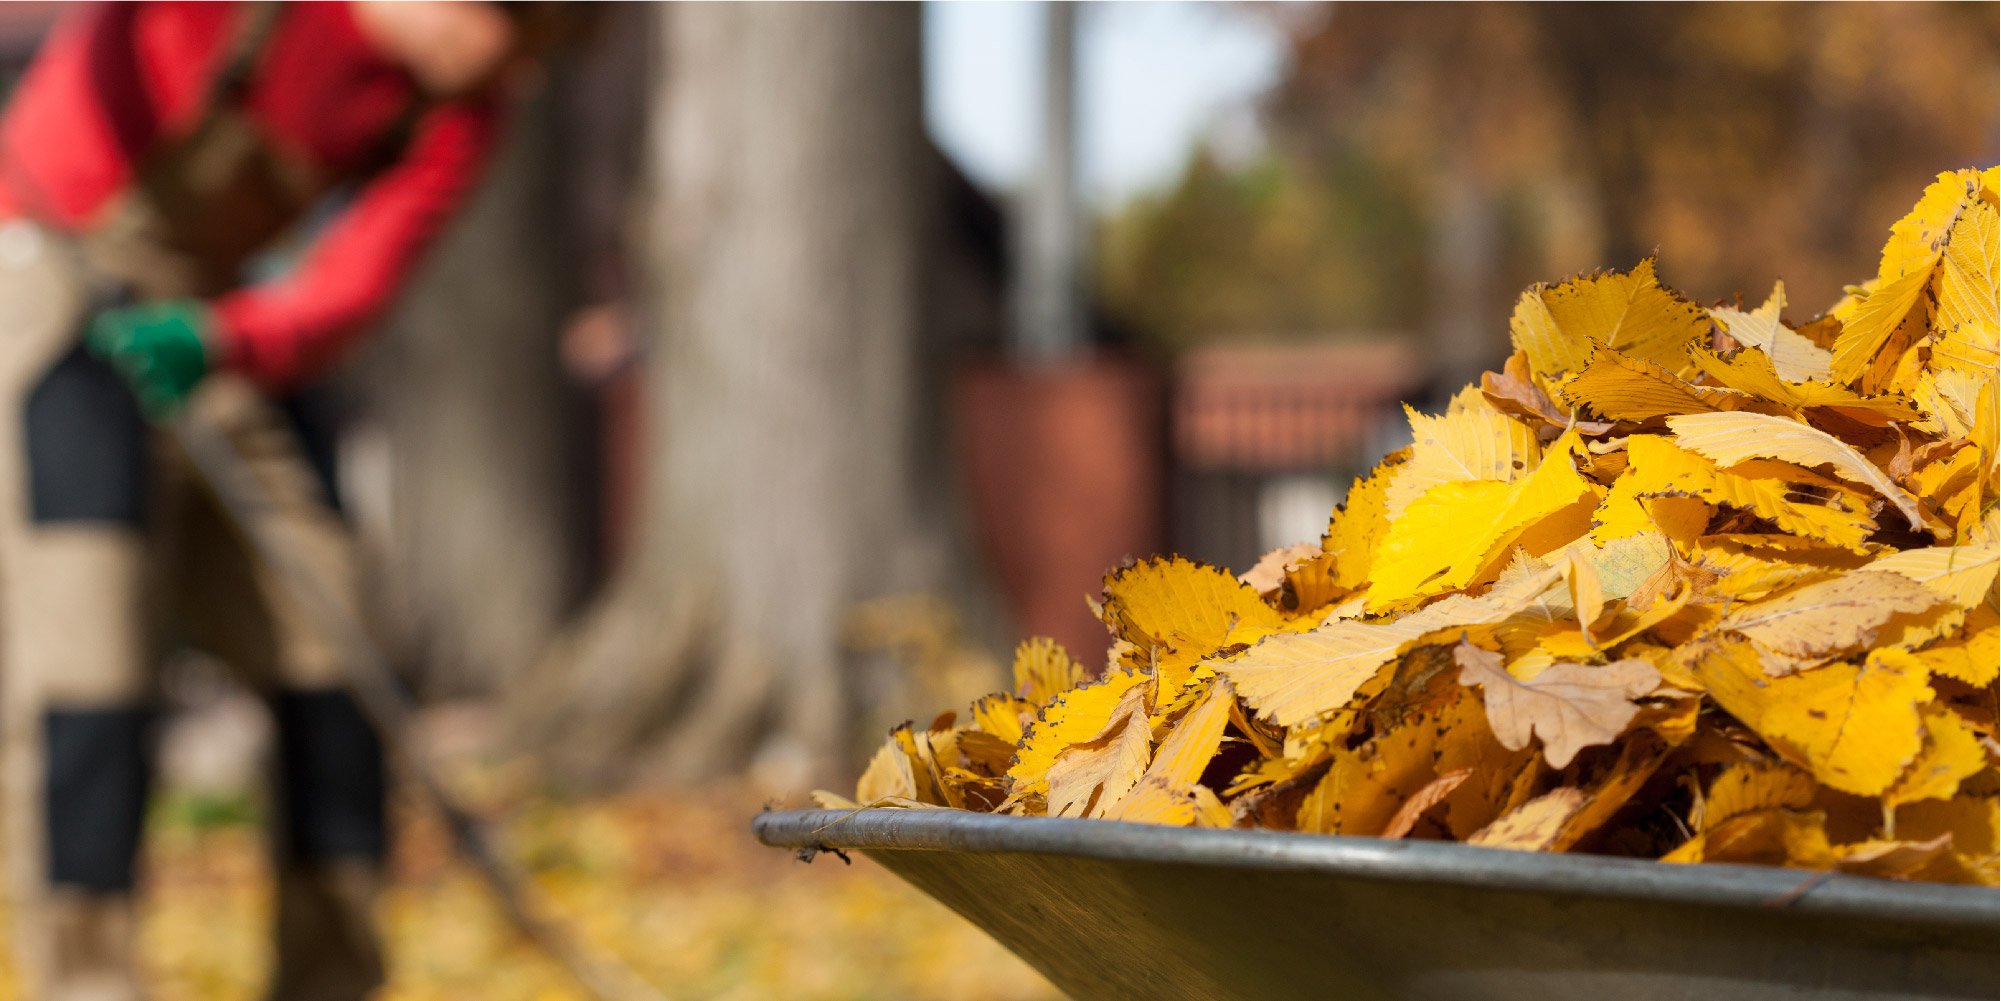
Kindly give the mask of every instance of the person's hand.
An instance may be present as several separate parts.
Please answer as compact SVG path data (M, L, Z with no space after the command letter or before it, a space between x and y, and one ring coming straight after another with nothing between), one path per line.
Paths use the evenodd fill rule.
M129 384L148 419L161 422L175 415L211 368L211 320L208 307L195 300L171 300L106 311L93 319L86 334L87 348L110 363Z

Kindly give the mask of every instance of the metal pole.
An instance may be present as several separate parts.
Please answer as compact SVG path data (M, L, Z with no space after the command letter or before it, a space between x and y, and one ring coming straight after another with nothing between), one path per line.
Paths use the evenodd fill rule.
M1043 5L1044 27L1042 154L1034 176L1017 204L1014 267L1012 351L1018 363L1033 367L1059 366L1084 349L1088 342L1081 276L1083 233L1077 180L1075 54L1077 4L1066 0L1051 0Z

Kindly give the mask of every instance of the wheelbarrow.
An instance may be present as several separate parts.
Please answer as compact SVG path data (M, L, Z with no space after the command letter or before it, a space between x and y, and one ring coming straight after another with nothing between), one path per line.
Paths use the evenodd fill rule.
M1743 865L1674 865L1645 860L1516 852L1450 843L990 815L948 810L768 811L752 824L761 842L802 853L858 850L978 925L1078 1001L1433 999L1440 1001L1682 1001L1993 998L2001 991L2001 897L1993 890Z

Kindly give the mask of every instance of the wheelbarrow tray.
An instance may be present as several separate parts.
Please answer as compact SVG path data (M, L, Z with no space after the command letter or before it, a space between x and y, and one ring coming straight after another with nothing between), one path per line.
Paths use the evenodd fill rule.
M2001 898L1992 890L1743 865L1676 865L1644 860L1516 852L1448 843L1246 830L1193 829L1090 820L1009 817L945 810L769 811L754 820L754 833L767 845L802 850L858 850L975 923L1078 1001L1190 999L1406 999L1523 1001L1994 998L2001 989Z

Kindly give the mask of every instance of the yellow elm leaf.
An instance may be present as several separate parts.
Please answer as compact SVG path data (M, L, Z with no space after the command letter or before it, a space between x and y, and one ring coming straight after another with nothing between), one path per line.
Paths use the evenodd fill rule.
M1109 574L1104 583L1103 618L1117 636L1144 649L1152 645L1194 650L1202 656L1229 644L1240 631L1277 629L1283 625L1282 616L1259 597L1258 593L1225 570L1177 556L1144 560Z
M1469 777L1445 793L1443 819L1451 837L1463 841L1507 810L1527 800L1537 780L1546 770L1539 752L1529 749L1510 751L1500 745L1489 729L1484 708L1475 691L1459 688L1454 701L1439 714L1439 724L1446 730L1437 743L1434 766L1440 775L1455 771L1469 772Z
M1567 548L1574 558L1584 560L1597 577L1604 599L1625 599L1678 556L1668 536L1658 531L1644 531L1613 539L1599 546L1589 539L1580 539Z
M1650 575L1639 583L1626 598L1627 610L1649 614L1655 609L1670 605L1677 606L1674 611L1663 611L1663 617L1671 617L1698 594L1705 602L1714 599L1714 588L1722 575L1671 552L1668 558Z
M1385 459L1369 476L1357 479L1350 488L1342 505L1332 515L1327 532L1322 541L1323 549L1335 556L1335 583L1344 590L1353 590L1366 585L1376 549L1389 527L1386 494L1398 468L1408 458L1409 450L1404 449Z
M1532 372L1545 378L1583 370L1594 343L1680 374L1687 367L1686 345L1708 335L1711 323L1705 311L1659 283L1653 259L1649 257L1629 272L1606 272L1567 281L1553 287L1538 284L1523 294L1509 323L1515 346L1526 355Z
M1434 753L1444 729L1434 717L1417 715L1357 748L1337 747L1332 751L1332 763L1312 792L1302 801L1297 818L1297 828L1303 832L1379 836L1386 830L1401 807L1435 778Z
M1996 614L1992 606L1982 605L1968 612L1963 625L1964 638L1942 643L1917 651L1916 656L1932 674L1954 678L1978 689L1994 685L2001 674L2001 628L1997 628Z
M1799 584L1825 578L1833 574L1827 569L1795 562L1785 557L1768 558L1750 551L1698 549L1690 565L1717 578L1704 588L1711 599L1757 600L1770 594Z
M1622 734L1640 709L1631 700L1652 692L1660 682L1659 672L1645 659L1623 660L1600 666L1574 663L1555 663L1527 680L1519 680L1502 667L1500 655L1463 642L1454 649L1461 684L1481 686L1491 730L1503 746L1514 751L1527 746L1532 734L1540 738L1546 758L1553 768L1563 768L1585 747L1610 743Z
M1641 536L1665 536L1678 542L1689 543L1705 528L1714 511L1697 497L1684 497L1667 494L1650 497L1641 492L1648 485L1659 486L1659 480L1634 471L1630 461L1626 469L1611 485L1592 514L1590 540L1601 547L1622 539Z
M808 795L815 806L822 809L835 810L858 810L863 808L864 804L859 803L854 800L827 790L815 789Z
M1786 532L1830 542L1860 551L1876 525L1865 512L1842 507L1838 496L1821 505L1797 498L1786 480L1778 477L1752 477L1721 470L1710 460L1685 450L1666 437L1654 435L1635 435L1627 441L1631 465L1620 481L1632 478L1631 490L1640 497L1662 496L1687 497L1746 510L1770 520Z
M1469 767L1443 773L1420 789L1404 802L1379 836L1388 839L1399 839L1410 833L1424 812L1441 803L1474 773Z
M889 737L902 751L909 762L916 790L913 796L920 801L937 804L943 800L935 773L935 761L930 753L928 744L920 744L918 733L909 721L893 729Z
M1923 717L1924 735L1922 748L1909 769L1882 795L1885 806L1893 810L1902 804L1928 799L1951 799L1967 777L1990 770L1989 754L1980 737L1954 712L1937 704L1925 707Z
M1879 839L1835 846L1833 867L1836 871L1893 879L1919 879L1942 882L1970 882L1970 875L1954 856L1950 837L1942 836L1926 842Z
M1686 734L1682 732L1671 735L1649 727L1637 730L1619 746L1619 754L1609 764L1596 769L1596 774L1580 787L1586 796L1558 825L1552 838L1538 847L1553 851L1569 851L1595 832L1627 806L1634 795L1644 787ZM1675 710L1676 714L1692 722L1694 700L1687 700L1687 711ZM1691 731L1690 725L1680 727L1679 731Z
M1012 667L1015 694L1038 707L1046 705L1057 695L1082 684L1087 675L1083 665L1074 660L1061 645L1046 636L1023 641L1016 649Z
M1565 826L1584 806L1589 798L1585 790L1575 786L1559 786L1506 813L1466 839L1469 844L1517 850L1549 850L1559 841Z
M1250 643L1288 626L1285 616L1262 599L1258 592L1221 568L1176 556L1147 559L1109 574L1104 583L1103 619L1117 637L1133 645L1137 654L1135 664L1154 664L1165 692L1179 691L1198 662L1224 647Z
M906 754L898 740L892 736L873 756L857 783L856 798L862 806L892 798L913 799L917 798L917 786L910 757Z
M1953 525L1972 524L1977 520L1983 495L1990 475L1979 448L1965 447L1950 455L1923 465L1906 478L1906 482L1921 499Z
M965 808L963 790L959 784L950 780L947 773L959 761L958 734L954 729L916 731L906 725L893 732L892 737L902 744L912 760L914 776L918 785L917 800L955 808ZM952 713L940 718L949 720Z
M1949 439L1970 437L1974 432L1980 402L1991 395L1987 391L1991 385L1991 374L1986 372L1971 372L1956 368L1936 368L1920 374L1912 394L1913 401L1924 416L1911 424L1919 430Z
M1290 615L1317 615L1347 596L1347 590L1339 584L1340 560L1336 553L1320 552L1288 567L1281 579L1277 602L1280 609Z
M1930 287L1940 259L1963 212L1981 202L1979 175L1973 171L1944 172L1928 187L1912 211L1892 226L1873 286L1857 300L1846 300L1834 310L1843 327L1834 345L1833 369L1842 382L1852 382L1882 354L1883 348Z
M1777 678L1764 677L1753 656L1748 676L1743 656L1703 657L1696 669L1709 693L1723 708L1766 739L1772 746L1806 766L1823 785L1858 795L1874 797L1890 786L1916 756L1922 741L1920 707L1933 699L1923 664L1907 652L1892 649L1871 651L1864 664L1836 663Z
M1498 409L1533 422L1539 420L1548 427L1565 430L1575 427L1587 434L1599 434L1611 430L1610 425L1602 422L1579 421L1559 408L1546 392L1541 379L1530 370L1526 354L1518 349L1506 361L1501 372L1487 372L1482 374L1480 387L1483 398Z
M1037 708L1034 702L1019 698L1009 693L995 693L973 702L971 713L980 730L1005 740L1010 744L1019 743L1024 731L1024 720L1033 718Z
M1596 650L1608 650L1636 637L1678 616L1688 605L1697 588L1685 582L1665 593L1650 597L1647 604L1637 605L1630 602L1609 623L1603 624L1595 643Z
M1868 362L1853 384L1858 391L1868 394L1896 393L1908 395L1914 390L1918 377L1925 371L1923 360L1928 353L1931 333L1927 323L1927 309L1913 308L1902 323L1896 327L1873 359Z
M1857 569L1867 564L1882 547L1860 553L1819 539L1780 532L1740 532L1708 533L1694 541L1704 550L1724 549L1757 553L1771 558L1792 561L1805 566L1832 569Z
M1606 350L1593 350L1584 369L1553 387L1560 403L1611 420L1639 422L1668 415L1735 409L1748 400L1735 390L1693 386L1661 366Z
M1373 612L1463 586L1484 565L1498 538L1519 533L1513 500L1521 491L1515 485L1494 481L1467 481L1440 485L1429 490L1393 523L1377 552L1370 577L1367 607Z
M1899 276L1885 280L1847 310L1837 307L1836 315L1841 321L1841 331L1834 344L1832 365L1836 378L1844 383L1853 383L1870 367L1919 303L1930 282L1933 261L1915 265L1913 269Z
M1961 795L1948 800L1921 800L1899 806L1894 812L1895 832L1902 837L1925 840L1944 834L1951 836L1955 850L1970 855L1993 855L2000 849L2001 815L1997 815L1997 799L1992 796Z
M1146 778L1158 778L1170 788L1182 788L1196 784L1219 750L1235 699L1234 691L1227 680L1218 679L1209 685L1205 694L1172 728L1161 742L1146 773Z
M1762 647L1792 658L1828 657L1865 647L1874 641L1880 628L1898 613L1922 613L1941 603L1943 599L1914 580L1894 573L1855 571L1827 580L1806 584L1757 602L1736 606L1721 620L1720 627L1746 636Z
M1981 392L1977 398L1974 422L1969 437L1987 460L1990 470L2001 465L2001 400L1992 392Z
M1893 552L1875 559L1866 565L1866 569L1897 574L1916 581L1963 607L1971 608L1992 599L1996 589L1997 575L2001 575L2001 547L1991 540L1983 543L1958 546L1941 546Z
M1917 416L1909 401L1894 395L1866 396L1844 386L1822 381L1792 381L1781 376L1772 359L1758 351L1747 349L1725 358L1699 345L1691 351L1691 358L1697 368L1716 384L1795 410L1823 407L1870 425L1913 421Z
M1444 483L1474 480L1513 481L1527 476L1541 461L1542 449L1532 427L1492 409L1467 408L1445 416L1426 415L1406 405L1405 410L1413 435L1409 459L1395 469L1384 495L1386 517L1394 521L1413 500L1431 488Z
M1235 655L1208 664L1229 680L1260 718L1291 728L1346 706L1356 692L1409 647L1428 634L1444 630L1497 623L1523 609L1561 579L1560 570L1545 568L1504 584L1477 598L1454 594L1400 618L1378 622L1335 620L1304 633L1274 635Z
M1691 818L1691 824L1699 832L1707 831L1735 817L1758 811L1778 809L1803 809L1811 803L1815 789L1812 776L1783 762L1744 761L1725 768L1711 783L1698 803L1698 809Z
M1576 472L1574 459L1577 437L1570 431L1547 451L1540 466L1527 478L1507 484L1487 480L1442 484L1419 497L1393 524L1377 552L1370 579L1369 608L1378 610L1430 595L1461 589L1481 581L1504 561L1516 542L1540 521L1575 505L1589 504L1581 513L1586 517L1598 501L1598 488Z
M1923 613L1899 613L1891 616L1878 633L1872 644L1878 648L1891 647L1913 652L1960 633L1968 614L1966 610L1948 601L1941 601Z
M1568 851L1612 819L1649 780L1693 727L1696 700L1689 700L1685 706L1662 711L1648 710L1646 714L1666 717L1659 726L1636 726L1620 744L1617 758L1589 784L1587 800L1562 824L1549 850Z
M1134 685L1127 689L1116 706L1105 729L1088 741L1072 745L1060 752L1047 770L1047 802L1049 816L1097 816L1103 814L1136 785L1147 767L1151 746L1151 729L1147 719L1145 685Z
M1824 869L1832 864L1833 854L1826 832L1824 814L1782 809L1769 809L1740 814L1698 835L1660 859L1666 863L1724 862Z
M1040 718L1028 727L1009 775L1015 794L1024 796L1046 793L1048 788L1047 773L1060 754L1071 746L1093 740L1108 730L1127 693L1140 685L1146 676L1140 671L1122 670L1109 673L1099 681L1058 694L1043 711Z
M1573 551L1567 565L1566 575L1569 582L1576 619L1584 635L1588 638L1594 625L1604 613L1606 604L1605 592L1595 564L1584 555ZM1585 542L1582 548L1596 551Z
M1278 548L1265 553L1251 568L1239 574L1237 579L1263 597L1269 598L1281 588L1288 571L1292 566L1316 556L1324 555L1320 546L1313 543L1299 543Z
M1103 817L1108 820L1189 827L1227 828L1233 825L1230 811L1208 787L1197 785L1175 786L1156 777L1146 777L1127 795L1120 799Z
M1711 307L1710 314L1730 337L1765 359L1778 377L1791 382L1832 379L1831 353L1785 325L1780 319L1786 303L1784 284L1776 281L1773 290L1763 305L1748 312L1729 307Z
M1726 467L1755 458L1776 459L1808 467L1829 466L1836 475L1870 487L1900 510L1913 529L1925 531L1934 523L1916 500L1855 449L1826 432L1785 418L1753 413L1712 413L1677 416L1667 419L1679 445Z
M2001 226L1997 226L1997 210L1990 203L1976 202L1968 206L1953 227L1938 275L1933 325L1939 336L1932 348L1931 368L1954 369L1991 378L2001 349L2001 323L1997 323L1997 259L2001 259Z
M973 775L1002 779L1011 766L1016 749L1016 743L994 734L969 728L960 730L956 733L958 751L971 767Z
M1925 189L1918 202L1909 213L1892 225L1890 237L1884 248L1878 274L1884 279L1929 267L1946 247L1956 225L1967 210L1981 203L1982 176L1980 170L1963 169L1941 173Z
M1525 555L1551 562L1568 546L1588 537L1592 515L1605 493L1605 489L1585 479L1585 491L1572 503L1531 519L1518 532L1503 536L1482 566L1475 570L1468 583L1469 588L1498 577L1497 572L1518 555Z
M1756 601L1779 591L1833 577L1833 571L1851 571L1869 562L1869 555L1789 535L1706 535L1695 544L1694 566L1718 578L1704 586L1710 598ZM1781 541L1798 545L1772 545Z

